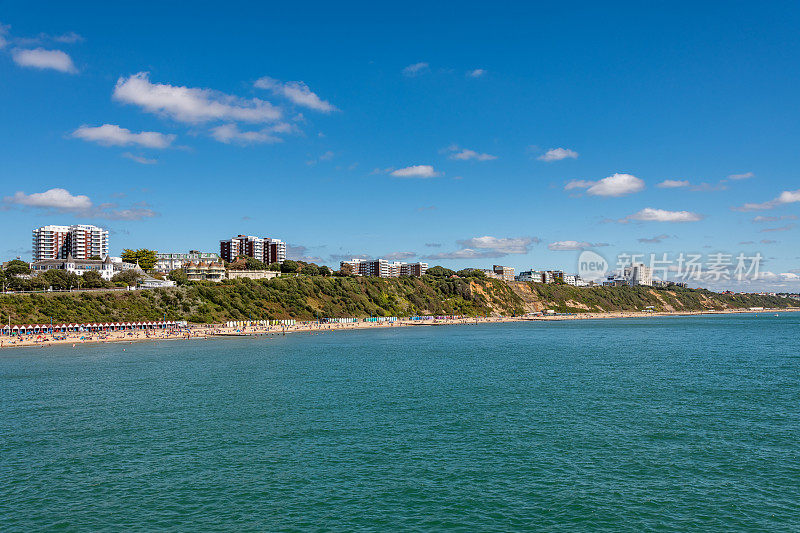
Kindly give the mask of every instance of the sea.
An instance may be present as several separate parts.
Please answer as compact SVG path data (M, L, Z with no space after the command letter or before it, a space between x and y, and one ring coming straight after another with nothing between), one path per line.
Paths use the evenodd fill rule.
M799 531L800 523L800 313L694 316L392 328L265 337L0 350L0 531L398 531Z

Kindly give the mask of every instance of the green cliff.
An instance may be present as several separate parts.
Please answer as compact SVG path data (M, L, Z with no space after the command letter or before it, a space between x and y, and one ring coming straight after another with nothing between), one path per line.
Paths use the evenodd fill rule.
M26 294L0 294L0 323L7 323L10 315L12 324L58 322L97 322L158 320L162 318L195 322L219 322L227 320L292 318L306 320L327 317L405 316L418 315L515 315L547 309L563 312L640 311L651 306L657 311L680 311L736 309L755 307L781 308L796 305L796 301L778 297L751 295L726 295L690 289L660 290L643 287L615 287L577 288L568 286L525 283L506 283L493 279L435 277L382 279L376 278L298 276L256 281L244 279L215 284L199 283L175 288L136 291Z

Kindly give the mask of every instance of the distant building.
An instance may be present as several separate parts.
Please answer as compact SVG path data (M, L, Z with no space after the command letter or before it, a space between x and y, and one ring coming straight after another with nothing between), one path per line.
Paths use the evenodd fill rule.
M549 270L544 272L544 283L563 283L564 279L564 272L559 270Z
M360 276L377 277L421 276L424 275L428 268L428 264L420 262L415 263L395 262L391 262L385 259L379 259L369 260L354 258L349 261L341 261L340 268L349 266L353 274Z
M563 274L563 283L569 285L579 287L587 286L589 284L576 274Z
M428 268L428 263L420 262L414 263L402 263L400 267L400 275L405 275L410 276L419 277L425 274Z
M218 282L225 278L225 268L221 263L215 262L210 262L202 261L198 263L191 261L185 267L188 280L197 281L211 281Z
M563 271L557 270L529 270L527 271L522 271L519 275L515 277L515 281L520 281L542 283L559 283L578 284L579 277L575 275L568 281Z
M543 283L544 281L545 275L543 271L535 270L531 270L527 271L523 271L516 277L516 281L530 282Z
M496 279L501 280L503 279L501 275L496 273L493 269L480 269L481 273L482 271L486 277L490 279Z
M32 239L33 261L64 259L69 255L78 260L89 259L93 257L105 258L108 254L109 247L108 230L92 225L77 225L65 226L49 225L32 230Z
M645 286L652 286L653 282L652 277L652 269L649 267L641 263L635 263L625 267L624 270L623 276L629 285L634 286L640 285Z
M146 289L165 288L177 286L175 282L171 280L159 279L148 276L145 276L139 283L139 288Z
M251 257L267 264L278 263L283 263L286 258L286 244L282 241L278 239L255 237L257 236L237 235L239 236L226 240L220 241L220 257L227 262L234 262L238 256L243 256Z
M508 281L515 281L515 269L512 267L497 265L493 265L492 271L499 276L501 280Z
M207 262L220 262L220 257L217 253L201 252L195 250L191 250L187 253L164 253L160 252L156 254L157 260L154 268L157 272L166 273L179 269L184 268L188 263L193 261L197 263L204 261Z
M653 280L653 286L659 288L666 288L673 287L686 288L688 284L681 282L665 281L657 280Z
M243 278L254 279L271 279L279 276L280 272L268 270L228 270L225 275L225 279L239 279Z
M612 274L607 276L607 279L603 282L603 286L610 286L614 287L621 286L625 286L628 284L627 280L619 276L619 274Z
M33 275L37 275L50 270L62 270L82 276L86 272L93 271L98 272L104 280L110 280L115 274L124 270L133 269L137 268L136 265L121 262L115 262L110 256L106 256L104 260L82 259L75 259L69 253L66 259L50 259L31 262L30 267Z

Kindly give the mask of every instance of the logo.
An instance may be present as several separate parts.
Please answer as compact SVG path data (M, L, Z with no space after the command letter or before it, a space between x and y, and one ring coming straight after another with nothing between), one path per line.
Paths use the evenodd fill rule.
M582 279L589 280L599 280L605 278L609 268L606 259L594 251L586 250L580 254L578 261L578 274Z

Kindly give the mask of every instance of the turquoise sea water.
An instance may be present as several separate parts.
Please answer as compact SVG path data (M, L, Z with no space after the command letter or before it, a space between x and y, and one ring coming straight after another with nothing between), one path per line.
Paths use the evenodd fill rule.
M227 339L0 351L0 531L129 529L150 530L463 530L798 531L800 523L800 314L640 319L407 328L259 339Z

